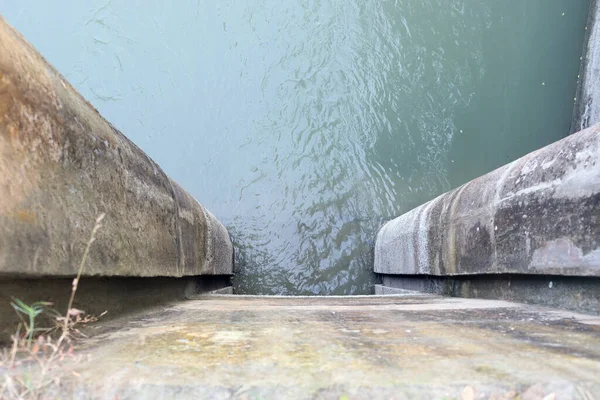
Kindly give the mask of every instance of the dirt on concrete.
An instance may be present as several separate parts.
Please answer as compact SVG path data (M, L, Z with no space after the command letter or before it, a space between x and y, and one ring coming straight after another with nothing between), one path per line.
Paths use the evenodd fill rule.
M293 297L209 296L195 300L176 303L95 327L79 352L85 361L75 367L78 377L62 384L62 395L97 399L134 398L159 399L175 398L298 399L505 399L593 399L600 395L600 317L501 301L452 298L419 294L396 296L318 297Z

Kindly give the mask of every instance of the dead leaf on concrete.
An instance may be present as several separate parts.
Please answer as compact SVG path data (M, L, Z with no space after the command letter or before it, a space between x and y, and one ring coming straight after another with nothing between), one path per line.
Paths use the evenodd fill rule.
M544 388L542 384L538 383L530 387L523 393L522 398L524 400L543 400L544 398Z
M476 396L476 392L474 388L471 386L467 386L462 390L461 395L461 400L475 400Z

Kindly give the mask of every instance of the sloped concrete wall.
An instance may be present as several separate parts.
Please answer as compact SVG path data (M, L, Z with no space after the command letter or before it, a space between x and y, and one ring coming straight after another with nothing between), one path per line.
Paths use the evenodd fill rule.
M387 223L378 234L375 247L375 272L383 274L448 276L509 273L514 274L585 276L600 276L600 123L532 153L443 195Z
M579 81L571 128L571 133L585 129L595 124L600 122L600 11L600 0L591 0L588 20L586 26L586 34L579 77Z
M96 217L101 213L107 213L103 225L92 248L84 274L98 276L177 277L195 275L220 275L232 273L232 245L227 231L221 223L184 190L167 176L157 164L109 123L15 30L0 17L0 277L72 276L76 273L77 265Z

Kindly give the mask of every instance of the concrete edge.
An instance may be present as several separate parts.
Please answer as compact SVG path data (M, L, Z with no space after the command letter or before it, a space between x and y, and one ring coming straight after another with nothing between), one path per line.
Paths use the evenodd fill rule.
M391 295L402 296L428 296L429 294L421 291L402 289L389 286L386 286L382 284L375 284L374 287L374 291L376 296L387 296Z
M600 315L600 278L522 275L484 275L444 277L436 276L420 276L384 275L381 292L393 293L397 290L415 291L432 295L480 299L500 300L537 305L586 313L596 316Z
M374 271L381 274L450 276L505 273L547 275L600 276L600 221L597 217L597 211L600 206L600 123L585 130L549 145L438 197L385 224L378 233L375 246Z
M600 0L591 0L590 4L580 68L578 84L576 94L576 101L574 107L570 133L574 133L587 128L599 122L600 122L600 81Z

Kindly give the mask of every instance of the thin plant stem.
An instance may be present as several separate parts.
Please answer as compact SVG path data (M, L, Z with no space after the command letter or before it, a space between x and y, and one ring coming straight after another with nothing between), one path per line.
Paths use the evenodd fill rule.
M105 214L101 214L97 217L80 262L78 272L72 283L72 288L62 327L62 333L56 342L52 343L51 339L46 340L45 336L39 336L34 347L31 342L34 333L40 329L34 329L35 317L30 311L29 316L29 324L17 313L21 321L13 338L13 343L11 348L0 361L8 363L9 369L15 368L17 364L17 355L24 352L30 360L37 364L38 371L34 376L30 376L29 372L25 372L24 378L20 376L12 376L7 372L3 382L0 386L0 399L4 399L6 394L9 398L21 399L28 398L39 399L46 387L59 380L59 378L51 379L50 374L55 365L59 365L65 355L65 347L69 342L74 325L80 322L78 315L81 312L72 308L80 280L92 245L96 238L95 236L100 227ZM40 302L32 305L33 311L39 311L36 307L44 305ZM73 314L77 316L74 320L71 319ZM39 354L40 345L43 353ZM59 330L62 324L58 323ZM21 333L24 328L25 332Z
M14 337L13 338L13 344L11 349L10 358L10 366L14 366L17 353L18 353L18 349L21 325L19 324L18 328L17 326L17 331Z
M86 246L84 253L80 262L79 269L76 277L73 281L71 294L66 312L64 321L63 334L60 341L62 342L63 336L65 336L69 328L70 314L78 286L79 281L81 277L91 246L95 239L95 233L99 230L101 226L101 222L106 215L103 213L97 217L96 222L93 228Z
M29 313L29 327L28 342L28 346L31 347L31 342L33 338L35 319L36 318L32 315L34 314Z

